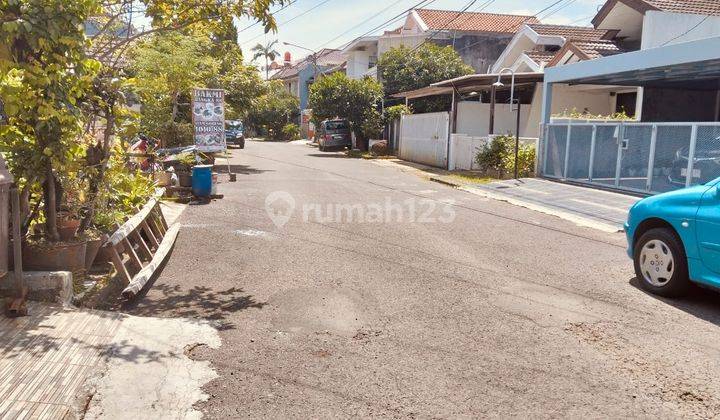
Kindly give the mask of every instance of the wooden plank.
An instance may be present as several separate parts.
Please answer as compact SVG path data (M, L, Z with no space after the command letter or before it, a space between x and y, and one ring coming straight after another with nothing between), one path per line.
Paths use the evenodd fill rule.
M149 239L151 246L152 249L156 249L159 245L158 239L155 236L155 234L150 227L147 222L147 220L146 220L142 222L140 227Z
M123 243L125 246L131 262L136 266L138 270L142 270L143 266L143 264L139 257L135 251L134 248L130 242L127 237L123 239Z
M123 291L122 294L125 299L130 300L134 298L152 277L156 270L163 262L169 254L176 240L179 230L179 224L175 222L168 230L156 252L151 262L138 272Z
M161 207L159 202L156 208L157 208L157 212L159 215L160 220L165 231L169 228Z
M132 279L124 264L120 255L117 251L113 245L105 245L107 247L116 270L120 273L121 276L125 278L125 283L128 284Z
M164 236L165 232L156 216L154 212L152 212L148 217L147 219L146 219L149 225L154 228L154 232L159 242L162 242L162 237Z
M147 218L158 204L158 200L164 193L164 189L161 189L156 192L156 196L150 199L140 211L131 217L106 241L111 244L116 245L137 229L141 222Z
M152 260L153 255L150 249L145 241L139 231L133 231L132 236L136 241L139 247L140 252L144 260L148 261Z

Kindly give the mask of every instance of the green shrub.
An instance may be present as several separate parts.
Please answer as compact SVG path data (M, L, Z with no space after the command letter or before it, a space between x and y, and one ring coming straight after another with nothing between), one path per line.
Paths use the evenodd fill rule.
M287 123L282 129L282 134L284 139L288 141L297 140L300 138L300 129L298 125L291 123Z
M494 175L501 179L513 173L515 160L514 152L515 142L515 138L511 136L500 136L478 151L475 160L478 165L480 170L488 174ZM518 150L518 177L525 177L533 176L536 154L534 146L524 145L521 143Z
M394 122L396 120L400 119L403 115L407 115L412 114L412 109L406 105L403 104L399 105L391 106L384 109L384 119L386 124Z

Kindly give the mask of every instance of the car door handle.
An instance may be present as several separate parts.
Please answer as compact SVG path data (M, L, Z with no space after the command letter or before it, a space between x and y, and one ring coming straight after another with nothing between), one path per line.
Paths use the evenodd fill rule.
M720 244L713 243L707 242L701 242L700 245L705 248L715 251L720 252Z

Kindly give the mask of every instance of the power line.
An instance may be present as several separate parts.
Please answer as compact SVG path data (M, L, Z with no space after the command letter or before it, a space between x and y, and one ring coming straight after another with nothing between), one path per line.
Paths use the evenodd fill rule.
M388 6L356 25L342 33L337 36L329 41L326 42L321 46L315 49L318 50L324 47L356 29L361 26L380 15L391 8L395 6L405 0L397 0Z
M339 49L343 49L357 40L393 23L406 17L406 14L415 9L428 6L438 0L422 0L411 7L369 30L355 38L342 45Z
M272 14L276 14L284 10L297 2L297 0L293 0L288 3L272 13ZM238 31L238 34L243 32L256 26L261 22L257 21L243 28Z
M324 0L314 6L287 20L278 24L277 26L278 28L291 22L301 17L322 6L333 0ZM244 42L240 44L241 46L252 42L265 35L264 33L263 33Z
M414 52L422 46L439 33L448 27L451 23L457 19L466 11L475 4L479 0L471 0L464 8L457 12L454 18L451 19L434 32L428 37L426 38L419 44L409 51L410 53Z
M692 27L683 33L667 41L661 45L661 47L665 46L674 41L688 34L696 29L700 26L706 21L710 18L710 15L706 16L702 19L702 20Z
M520 26L526 23L530 19L535 17L545 12L566 0L557 0L551 4L534 15L526 17L520 24L515 25L504 28L498 32L502 32L507 31ZM458 52L462 51L466 49L474 46L485 41L481 40L467 45L464 47L458 50Z

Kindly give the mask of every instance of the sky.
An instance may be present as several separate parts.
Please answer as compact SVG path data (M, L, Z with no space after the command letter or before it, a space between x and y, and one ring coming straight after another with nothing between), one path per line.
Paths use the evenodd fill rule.
M277 39L279 42L275 49L282 54L286 51L291 52L293 61L309 54L307 50L282 44L288 42L315 51L324 48L337 48L402 13L420 1L418 0L297 0L292 4L275 14L278 25L277 33L264 34L261 25L253 25L253 21L245 20L239 22L239 42L248 59L252 57L250 49L258 43L267 43ZM477 0L467 11L475 11L529 15L536 15L544 23L590 26L590 21L605 0L564 0L540 15L538 13L559 0ZM432 4L424 7L436 9L461 10L473 0L435 0ZM374 31L368 35L381 34L383 30L395 29L402 24L403 18Z

